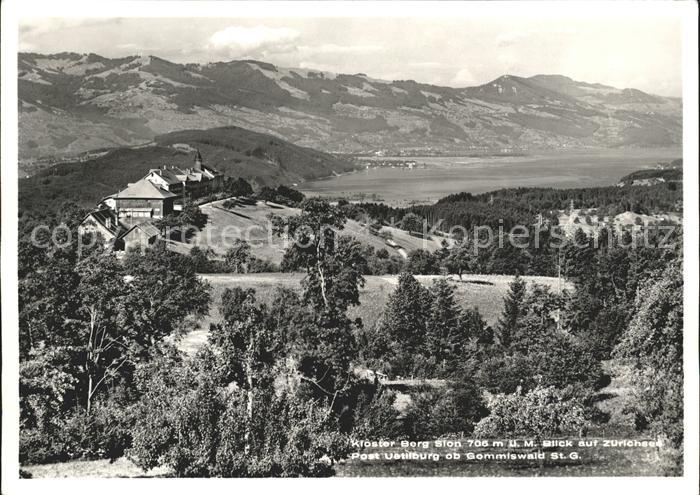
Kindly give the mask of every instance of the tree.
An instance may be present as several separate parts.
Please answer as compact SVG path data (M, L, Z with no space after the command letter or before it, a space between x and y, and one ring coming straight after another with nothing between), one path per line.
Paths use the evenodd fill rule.
M74 267L76 259L72 254L56 249L47 256L47 263L36 266L34 270L21 279L18 284L19 300L19 323L20 359L27 358L32 349L43 344L58 347L74 345L71 329L66 324L66 320L77 319L76 311L79 305L77 294L79 279Z
M360 393L356 401L356 405L354 413L352 434L356 438L389 439L396 439L401 435L400 426L399 413L394 406L396 399L396 393L380 386L372 395L367 392Z
M591 393L606 384L600 361L594 349L587 347L585 340L561 328L557 316L563 304L562 298L552 293L548 287L533 283L527 292L521 281L513 283L514 288L506 299L507 304L499 324L499 339L508 353L490 353L478 372L486 388L498 392L512 393L519 387L527 391L538 385L555 387L562 390L569 386L574 386Z
M414 357L421 353L425 340L425 331L429 315L431 300L429 291L425 288L409 273L401 273L398 278L398 285L394 292L389 296L381 322L376 333L382 340L375 352L390 362L393 373L402 375L414 373Z
M208 284L199 279L192 265L186 257L170 251L164 246L160 245L146 250L143 254L136 252L127 254L123 261L125 270L127 289L124 295L120 325L137 339L139 345L145 350L159 342L163 338L170 335L182 325L186 317L192 315L196 317L206 314L209 309L210 298Z
M299 191L288 187L283 185L279 185L276 190L277 194L288 200L291 203L297 205L303 202L305 198L305 195Z
M66 402L70 402L69 396L73 395L78 382L75 372L66 364L71 361L65 354L66 350L49 348L38 346L30 351L28 358L21 361L19 372L20 406L20 420L21 430L25 431L30 428L36 428L42 431L47 431L52 421L65 410Z
M594 260L595 253L593 249L592 239L579 228L576 231L573 239L566 243L563 248L563 254L565 261L565 267L563 274L575 280L580 279L593 279L590 275L595 265Z
M402 229L410 233L418 232L422 232L423 228L423 219L419 216L414 213L408 213L402 217L401 224L400 224Z
M235 179L231 178L226 178L225 187L226 191L235 196L248 196L252 194L253 190L249 182L244 179L240 177Z
M359 289L364 283L363 274L367 269L361 244L353 238L340 236L336 233L344 228L346 220L344 212L326 201L315 198L303 201L300 215L285 218L273 217L273 230L279 235L291 235L294 240L285 254L284 264L288 268L305 268L306 274L301 284L303 289L302 302L307 308L300 308L299 312L310 317L297 333L298 341L294 346L297 352L298 364L305 380L319 392L328 395L332 404L351 379L350 364L356 356L355 325L345 314L349 306L359 304Z
M171 236L173 229L178 229L189 222L183 222L183 218L178 214L170 213L153 222L154 226L159 229L161 236ZM182 236L186 237L187 233L183 231Z
M129 253L121 263L112 254L96 251L79 259L75 246L55 249L34 274L28 274L20 283L20 328L23 344L21 351L22 428L20 432L23 458L38 462L67 459L82 455L90 457L120 454L130 441L127 405L133 398L133 371L147 357L151 349L182 326L186 317L206 311L208 304L208 288L197 277L188 259L159 247L142 253Z
M302 346L302 342L283 329L308 320L293 315L293 309L283 302L291 300L294 307L302 302L284 291L278 295L272 310L257 304L254 289L233 288L223 294L223 322L212 326L208 346L199 352L193 361L185 362L175 355L166 355L142 366L136 374L142 397L137 407L132 459L145 469L160 465L168 465L180 476L327 476L333 473L332 464L347 454L348 440L338 430L332 401L309 398L302 392L301 381L306 378L295 367L289 368L287 358L295 353L290 347Z
M94 396L107 379L114 378L121 367L128 363L130 356L134 351L130 348L135 339L123 332L118 317L121 310L120 304L126 291L123 269L113 256L99 256L90 258L80 263L77 268L80 279L78 292L81 303L78 314L82 316L86 324L82 330L80 339L86 351L85 364L87 380L85 404L87 413L91 412L91 404Z
M139 466L146 470L158 466L168 466L178 477L316 477L333 475L333 463L347 455L349 448L348 437L337 432L332 418L315 401L307 401L292 393L284 391L277 393L270 389L256 389L254 393L257 409L251 423L247 408L246 391L220 385L207 377L206 357L200 356L194 364L155 363L140 370L137 381L143 396L136 407L136 423L133 430L134 444L128 456Z
M291 236L293 241L285 254L287 268L303 268L307 271L303 283L305 300L321 310L343 313L349 305L359 303L358 287L363 286L364 259L358 242L338 235L337 231L344 229L346 217L342 210L331 205L326 201L315 198L303 202L301 214L293 217L273 217L273 231L280 236Z
M228 249L224 257L227 267L236 273L247 273L249 264L253 258L251 252L250 244L244 240L240 239L236 239L233 244L233 246Z
M206 249L202 250L198 246L194 246L190 251L189 256L194 270L198 273L208 273L212 268L212 264L209 259L210 250Z
M641 288L636 298L634 316L615 351L615 355L623 359L632 366L632 382L635 388L635 399L631 406L637 416L637 426L641 429L647 429L670 442L671 447L679 451L675 456L675 472L682 468L681 456L683 441L683 280L682 263L679 259L660 274L653 277Z
M485 249L482 250L487 257L485 256L486 271L489 273L502 274L512 274L514 275L527 273L532 257L530 250L532 247L523 245L527 241L505 234L503 242L493 243Z
M476 269L478 262L475 249L473 244L473 240L465 239L464 241L458 244L448 251L446 258L444 260L444 265L449 273L453 274L457 273L461 282L462 279L462 274L465 272L472 272Z
M438 259L427 250L418 249L411 252L408 257L407 267L407 271L413 274L419 275L424 275L439 274L439 264Z
M482 345L489 346L494 343L494 331L486 322L480 313L477 307L472 308L466 308L462 310L461 320L460 324L464 329L465 334L471 339L476 341L477 344Z
M303 203L305 198L304 194L296 190L283 185L280 185L275 189L265 186L255 195L260 199L266 202L271 201L290 206L298 206Z
M169 230L179 230L183 241L192 234L193 229L201 229L206 225L208 216L201 212L200 208L190 200L186 199L180 212L171 213L155 221L154 225L160 230L162 235L167 235Z
M181 226L194 226L200 229L206 225L207 221L207 215L201 212L200 208L188 199L183 205L182 211L179 216Z
M551 342L552 336L557 330L556 316L562 305L560 298L551 292L549 286L533 283L526 289L518 305L518 285L523 281L515 281L511 284L516 286L515 293L509 293L506 299L506 306L502 320L510 323L509 338L509 350L526 354L541 349L546 349L547 345Z
M111 255L94 255L78 263L75 269L79 279L76 289L78 301L74 319L67 319L65 326L68 349L77 350L76 358L83 366L84 405L89 415L95 395L110 382L115 382L156 344L163 338L173 333L176 327L191 313L203 313L209 308L208 286L200 281L185 258L163 249L147 251L144 256L134 252L127 256L123 266Z
M526 294L527 284L520 276L516 276L509 286L509 291L504 300L504 307L502 315L497 324L497 336L499 344L506 349L510 346L518 330L518 326L521 318L525 311L523 303Z
M221 353L222 358L226 361L231 374L227 379L239 384L246 394L246 430L244 434L244 447L247 453L250 449L251 433L254 411L254 399L257 390L264 387L263 381L269 378L269 369L274 363L275 356L272 351L273 331L266 325L263 311L256 306L254 289L226 289L222 297L224 320L222 326L212 325L209 339Z
M454 293L448 282L444 279L437 279L430 290L432 302L426 323L425 350L427 355L432 358L436 366L436 374L443 375L450 368L454 361L460 358L467 342L468 337L460 324L461 312L454 300Z

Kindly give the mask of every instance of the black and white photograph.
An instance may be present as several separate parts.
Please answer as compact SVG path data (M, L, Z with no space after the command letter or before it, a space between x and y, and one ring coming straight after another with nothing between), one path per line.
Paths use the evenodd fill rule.
M573 492L598 482L596 492L615 493L627 486L636 493L698 493L698 153L697 4L693 2L91 2L2 2L2 201L3 493L101 493L150 492L170 478L190 478L187 491L207 489L207 478L223 478L225 494L239 489L244 478L376 478L398 478L396 488L438 490L515 490L528 477ZM140 478L117 486L114 478Z

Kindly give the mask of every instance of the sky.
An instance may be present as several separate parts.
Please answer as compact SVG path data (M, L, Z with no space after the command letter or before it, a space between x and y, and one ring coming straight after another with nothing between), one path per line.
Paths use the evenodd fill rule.
M339 73L363 73L371 77L387 80L410 79L425 83L456 87L481 85L505 74L528 77L537 74L562 74L581 81L606 84L623 88L630 87L665 96L682 96L681 24L679 20L671 18L632 18L528 17L500 15L485 18L357 17L311 18L307 17L269 18L232 17L210 18L26 18L20 21L19 50L48 54L66 51L114 57L133 55L154 55L171 61L200 63L238 59L257 59L285 67L311 68Z

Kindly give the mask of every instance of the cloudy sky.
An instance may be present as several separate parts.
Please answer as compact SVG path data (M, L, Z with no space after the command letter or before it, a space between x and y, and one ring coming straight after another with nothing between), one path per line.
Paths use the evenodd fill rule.
M681 96L681 24L672 18L613 19L569 17L548 17L524 19L514 16L501 15L488 18L314 18L34 18L21 20L19 50L43 53L69 51L81 53L93 52L105 56L154 55L176 62L205 62L238 59L257 59L288 67L312 68L342 73L363 73L379 79L413 79L421 82L458 87L482 84L504 74L527 76L538 74L563 74L582 81L603 83L619 87L632 87L656 94L671 96Z

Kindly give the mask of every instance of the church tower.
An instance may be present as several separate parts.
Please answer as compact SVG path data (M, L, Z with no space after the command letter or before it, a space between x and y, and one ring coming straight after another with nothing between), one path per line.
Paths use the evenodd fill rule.
M196 149L195 161L194 166L194 170L198 172L202 172L202 158L200 153L198 149Z

